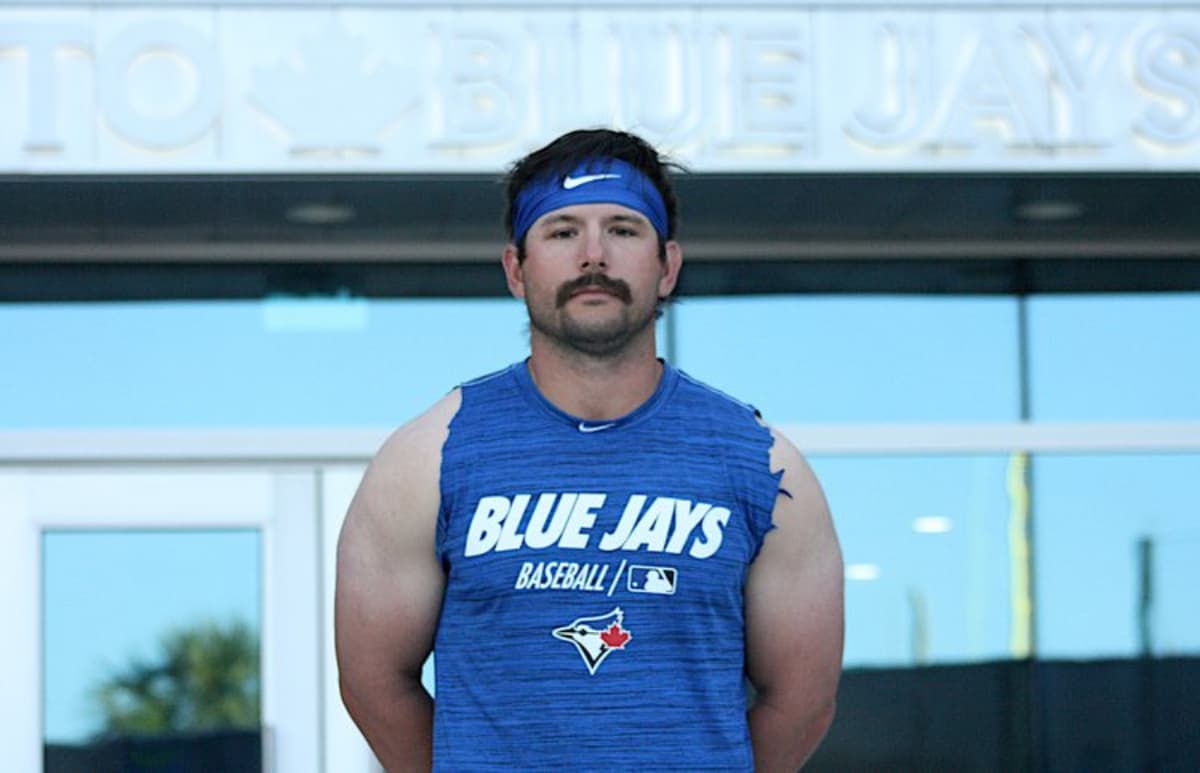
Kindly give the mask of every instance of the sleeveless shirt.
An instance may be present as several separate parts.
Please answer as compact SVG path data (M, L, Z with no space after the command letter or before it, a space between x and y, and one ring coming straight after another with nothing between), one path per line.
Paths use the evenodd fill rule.
M540 394L524 361L462 386L462 399L442 451L437 547L447 578L435 646L434 769L446 771L625 770L753 770L753 759L745 713L743 589L747 571L769 529L780 476L769 471L770 434L751 408L704 385L667 364L655 393L631 414L609 421L588 422L563 412Z

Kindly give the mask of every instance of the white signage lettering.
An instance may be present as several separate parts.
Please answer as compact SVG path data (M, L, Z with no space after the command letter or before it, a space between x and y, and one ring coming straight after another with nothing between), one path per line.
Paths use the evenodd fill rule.
M451 29L441 32L441 45L445 52L444 64L439 73L439 109L435 114L433 134L435 147L468 148L488 145L515 139L519 128L525 100L525 92L518 62L521 41L511 40L496 32Z
M84 23L60 22L34 22L9 26L0 25L0 49L23 49L27 62L27 132L22 145L23 150L35 152L62 151L62 141L57 121L58 115L59 81L56 57L65 48L88 49L92 32ZM7 111L15 107L10 100L5 100Z
M149 149L158 150L182 147L200 138L216 121L220 109L221 75L213 42L188 27L166 21L147 21L135 23L121 30L103 51L98 60L98 91L102 113L111 127L130 142ZM157 88L143 86L148 95L130 87L138 66L156 67L166 71L164 79L168 82ZM172 93L182 96L181 103L166 111L157 109Z
M1148 140L1167 146L1175 146L1196 141L1200 136L1200 32L1182 29L1176 30L1159 28L1154 30L1143 39L1137 50L1137 70L1139 82L1151 96L1152 104L1145 109L1135 127L1136 131Z
M165 171L497 171L504 163L569 128L605 125L638 131L696 171L768 171L991 168L998 169L1200 169L1200 10L1184 7L1168 13L1140 6L991 12L983 8L904 8L871 13L828 5L612 9L601 6L536 13L498 7L474 13L398 6L269 8L218 5L203 17L191 9L158 9L149 17L99 5L85 12L43 6L0 8L0 96L11 119L0 123L0 171L154 172Z
M732 72L729 93L735 97L731 101L731 119L726 140L734 146L741 141L751 145L781 146L797 150L804 147L808 136L812 97L807 38L805 29L795 24L771 28L733 28L729 37Z

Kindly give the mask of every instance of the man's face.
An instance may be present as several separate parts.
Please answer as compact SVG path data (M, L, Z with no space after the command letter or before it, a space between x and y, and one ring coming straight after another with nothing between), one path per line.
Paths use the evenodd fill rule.
M680 264L680 249L673 240L665 245L666 259L660 259L658 235L645 217L634 210L615 204L578 204L553 211L539 218L525 235L525 261L518 262L513 244L505 250L504 263L510 291L517 297L525 299L532 329L558 343L596 357L621 352L631 339L653 327L659 297L666 297L674 288Z

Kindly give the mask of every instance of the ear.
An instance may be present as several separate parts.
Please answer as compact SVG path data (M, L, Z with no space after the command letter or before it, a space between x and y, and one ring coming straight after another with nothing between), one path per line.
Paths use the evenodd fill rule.
M678 242L671 240L665 244L665 259L662 263L661 275L658 285L658 297L663 298L669 297L675 288L682 265L682 249Z
M523 268L518 258L518 251L516 245L510 243L505 248L502 254L502 262L509 291L516 298L525 298Z

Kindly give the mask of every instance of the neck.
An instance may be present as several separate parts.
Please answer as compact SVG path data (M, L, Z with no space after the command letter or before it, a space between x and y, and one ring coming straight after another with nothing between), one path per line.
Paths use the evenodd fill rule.
M600 357L572 350L566 351L533 330L529 368L538 390L553 404L569 414L591 421L616 419L633 411L652 396L662 376L662 366L656 357L652 329L649 338L613 355Z

